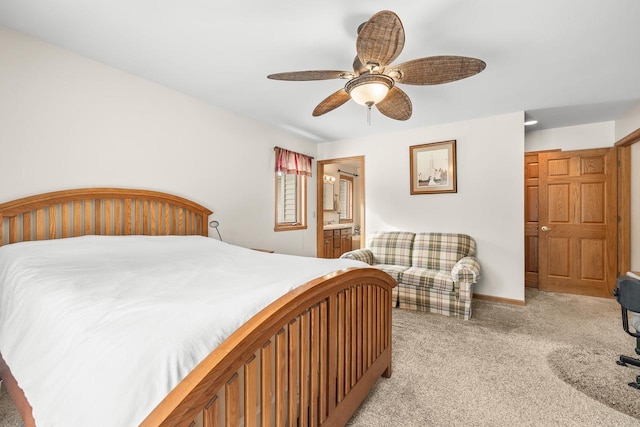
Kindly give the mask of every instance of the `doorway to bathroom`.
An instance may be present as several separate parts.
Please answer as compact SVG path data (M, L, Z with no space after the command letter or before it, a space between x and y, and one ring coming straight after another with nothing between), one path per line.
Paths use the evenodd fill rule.
M364 191L364 156L356 156L354 157L341 158L318 161L317 166L317 257L324 258L338 258L341 254L350 250L359 248L364 245L364 218L365 214Z

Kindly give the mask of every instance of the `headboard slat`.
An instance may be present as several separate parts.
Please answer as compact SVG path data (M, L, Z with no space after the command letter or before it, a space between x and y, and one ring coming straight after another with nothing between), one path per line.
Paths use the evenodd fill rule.
M151 221L151 235L155 235L154 236L158 234L158 225L157 217L158 203L154 201L150 202L151 218L150 223Z
M89 200L85 200L83 205L84 211L84 233L82 233L86 235L91 234L91 222L92 202ZM81 233L79 230L78 235L82 234ZM79 205L81 202L76 203Z
M131 225L134 220L132 217L132 202L130 198L124 199L124 228L123 230L125 235L132 235L132 229Z
M48 208L49 214L49 239L55 239L56 237L56 211L55 206L52 206Z
M17 217L11 217L9 223L9 237L10 243L16 243L18 240L18 222Z
M89 234L121 235L142 234L160 235L191 234L208 235L208 218L212 211L192 201L170 194L146 190L103 188L88 188L47 193L0 204L0 245L25 241L51 239ZM32 233L32 224L35 220L35 233Z
M62 224L62 230L61 237L65 238L70 236L70 234L69 230L71 226L71 222L69 219L69 204L65 203L66 204L62 204L61 208Z
M23 241L27 241L31 240L31 212L26 212L22 215L23 227ZM0 243L2 240L0 236L0 238Z
M78 236L82 235L82 231L83 227L82 218L83 220L82 212L83 202L70 202L73 206L73 236Z
M36 240L43 240L45 239L44 228L44 210L39 208L36 212Z
M122 234L121 225L122 225L121 218L121 205L120 200L115 199L117 200L114 200L114 235L118 235Z
M177 219L178 223L177 230L177 234L182 235L186 234L185 233L184 220L184 213L183 208L179 207L178 210L178 217Z
M165 226L163 235L164 234L169 235L171 232L170 220L171 216L171 210L168 203L164 203L164 222Z

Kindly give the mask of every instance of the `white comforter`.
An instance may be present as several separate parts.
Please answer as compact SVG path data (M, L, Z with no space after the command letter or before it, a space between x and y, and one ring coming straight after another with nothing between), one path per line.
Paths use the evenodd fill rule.
M108 426L113 427L137 425L190 370L238 327L265 306L290 290L314 278L342 268L365 265L356 261L307 258L257 252L202 237L88 236L50 241L28 242L0 247L0 352L32 405L38 427Z

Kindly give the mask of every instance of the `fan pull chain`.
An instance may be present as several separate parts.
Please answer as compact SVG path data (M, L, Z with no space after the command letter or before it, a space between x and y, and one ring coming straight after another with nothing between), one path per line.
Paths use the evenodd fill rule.
M367 122L370 127L371 124L371 105L368 105L367 112Z

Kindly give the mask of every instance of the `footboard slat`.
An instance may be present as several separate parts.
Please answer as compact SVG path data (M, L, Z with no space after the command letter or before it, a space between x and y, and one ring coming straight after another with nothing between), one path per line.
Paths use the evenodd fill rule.
M348 394L351 388L351 339L352 335L351 318L351 314L352 310L351 305L351 293L348 289L344 291L345 297L345 301L344 305L345 317L344 321L345 329L344 339L345 353L344 366L345 364L344 381L344 395Z
M275 421L276 426L280 427L285 425L286 419L286 391L287 369L287 362L286 357L287 353L287 337L286 330L282 329L276 336L276 384L275 403L276 407L275 414L276 414Z
M257 427L257 391L259 390L258 386L257 369L257 358L253 355L250 360L245 364L244 399L244 427Z
M273 376L272 374L273 358L272 354L273 350L273 346L271 340L270 340L262 346L260 351L261 367L260 401L261 417L261 426L272 425L272 407L271 403L274 396L273 389Z
M345 335L346 331L345 322L345 292L338 293L337 312L337 329L338 336L337 349L338 364L337 369L337 401L341 402L344 397L345 385Z
M319 398L319 424L322 424L326 419L328 415L328 405L326 392L328 389L328 357L327 334L327 329L328 325L327 320L328 315L327 310L327 304L324 300L320 305L320 335L319 339L320 343L319 372L319 385L320 389Z
M310 411L310 418L312 427L318 425L319 414L318 410L320 398L318 393L319 389L320 357L320 346L319 342L320 334L319 311L320 311L318 306L314 306L311 310L311 372Z
M219 423L218 424L219 414L219 400L217 396L213 396L215 397L208 403L204 410L203 417L203 427L218 427Z
M239 415L240 398L239 397L239 380L236 372L226 384L225 389L225 427L238 427L240 422Z
M289 323L289 335L288 333L289 342L287 358L289 363L288 364L288 405L289 409L288 414L288 424L293 425L298 416L298 380L299 358L299 323L297 318Z
M370 365L369 355L370 343L369 327L370 311L370 296L368 287L363 287L363 297L364 301L363 310L362 331L363 339L363 352L362 357L363 373Z
M367 305L368 309L367 328L368 343L367 348L367 369L372 365L374 358L373 352L375 347L373 323L374 309L374 289L370 287L367 287Z
M301 344L300 357L301 361L300 368L300 396L299 400L300 410L300 425L305 426L309 425L309 390L310 384L309 380L310 372L310 348L311 344L310 327L310 313L307 309L301 316L300 320L301 340Z
M358 288L354 287L349 290L351 301L351 308L350 312L351 320L351 325L349 329L351 336L351 340L350 344L351 350L351 362L350 368L351 374L350 383L350 387L352 387L356 384L357 378L357 356L358 358L357 347L358 342L357 335L357 289Z

